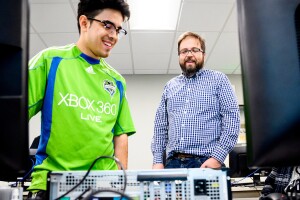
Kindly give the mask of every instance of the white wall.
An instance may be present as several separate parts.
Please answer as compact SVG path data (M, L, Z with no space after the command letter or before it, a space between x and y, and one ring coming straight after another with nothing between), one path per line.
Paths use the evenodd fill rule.
M151 169L152 165L152 155L150 147L151 145L151 140L153 132L154 122L155 113L160 100L165 83L169 80L176 75L124 75L127 83L127 96L131 110L132 115L135 125L137 133L129 137L129 161L128 165L129 169ZM235 87L235 89L238 99L239 104L243 105L243 97L241 79L241 75L228 75L231 82ZM40 131L40 115L36 115L30 122L30 143L32 142L35 136L39 135Z

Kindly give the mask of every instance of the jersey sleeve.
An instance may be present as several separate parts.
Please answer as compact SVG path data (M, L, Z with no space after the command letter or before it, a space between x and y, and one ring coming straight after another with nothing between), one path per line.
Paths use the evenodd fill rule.
M123 97L121 102L118 116L117 121L114 128L114 134L116 135L120 135L126 133L128 136L133 134L135 133L135 129L131 114L129 106L126 95L126 87L124 83L124 92Z
M29 61L28 80L28 107L29 119L39 112L40 111L42 107L47 80L47 62L45 61L43 53L39 53Z

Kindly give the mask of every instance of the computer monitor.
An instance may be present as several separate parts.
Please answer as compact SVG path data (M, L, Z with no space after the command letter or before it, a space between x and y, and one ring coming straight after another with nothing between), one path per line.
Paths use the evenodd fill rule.
M260 179L261 177L265 177L271 172L272 168L264 168L266 167L260 168L256 168L250 167L248 163L247 152L246 144L244 143L240 143L242 144L237 144L229 154L229 174L231 178L240 178L251 177L253 181L250 183L252 184L258 185L262 184ZM244 184L243 181L242 184Z
M27 0L13 0L15 1L0 0L0 22L1 26L0 37L0 170L0 181L15 181L18 177L22 177L30 167L28 141L28 121L27 80L28 58L29 17L29 6Z
M250 170L247 163L247 154L246 145L244 144L239 144L234 147L234 148L229 154L229 173L231 178L243 177L247 177L249 175L254 171L252 170Z
M248 161L250 166L291 166L300 165L300 71L300 53L299 49L300 43L300 0L237 0L238 24L243 85L245 112Z

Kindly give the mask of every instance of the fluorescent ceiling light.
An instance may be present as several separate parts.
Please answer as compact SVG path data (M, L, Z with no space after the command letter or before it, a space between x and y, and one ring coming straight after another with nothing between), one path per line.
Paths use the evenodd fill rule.
M127 0L131 12L131 16L129 22L131 30L175 30L179 12L181 0Z

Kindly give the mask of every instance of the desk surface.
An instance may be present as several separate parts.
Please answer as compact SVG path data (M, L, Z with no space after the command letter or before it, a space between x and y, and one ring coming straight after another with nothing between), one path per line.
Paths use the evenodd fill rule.
M263 186L254 186L252 187L242 186L231 187L233 199L237 200L238 199L242 198L244 200L249 199L255 199L257 200L260 195L260 191L262 190Z

